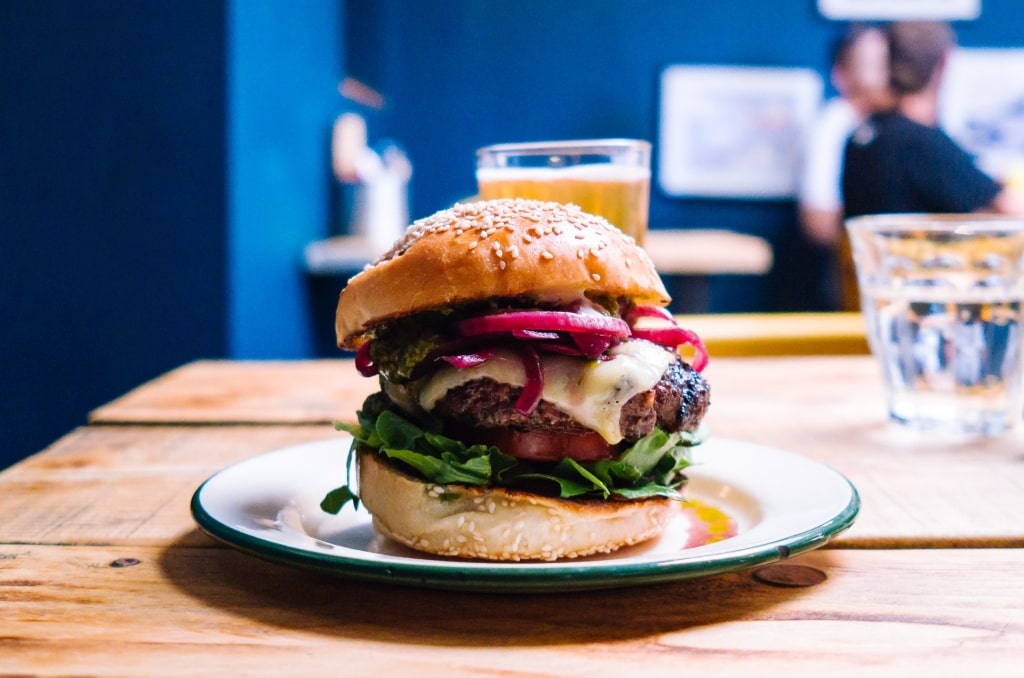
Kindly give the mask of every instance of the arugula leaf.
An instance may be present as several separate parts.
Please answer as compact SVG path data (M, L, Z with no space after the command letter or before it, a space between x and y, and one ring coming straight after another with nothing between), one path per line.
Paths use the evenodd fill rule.
M523 489L529 489L541 494L541 493L562 498L569 498L585 496L593 492L593 486L568 478L549 473L533 472L526 472L515 476L517 482L511 486Z
M438 457L418 453L410 450L381 448L382 452L391 459L396 459L405 463L412 467L428 480L441 484L456 483L470 485L486 485L491 476L489 459L485 457L478 457L465 462L460 462L449 455L445 455Z
M345 485L329 492L320 503L320 508L325 512L336 515L349 501L352 501L354 508L358 508L359 502L358 496L352 491L348 485Z
M689 448L706 438L706 431L669 433L656 429L627 449L618 458L589 462L579 462L566 458L555 464L523 461L502 453L496 446L471 445L422 428L387 407L386 395L379 399L374 393L358 413L359 424L335 423L336 428L351 434L354 440L349 456L348 469L349 478L356 445L370 448L402 465L422 479L440 484L490 485L524 489L562 498L587 497L607 499L611 496L632 499L660 496L682 499L680 490L687 480L681 472L691 464ZM358 496L346 485L328 494L320 506L326 511L335 513L350 500L358 505Z
M565 458L556 465L555 470L566 474L574 472L587 481L601 492L603 498L607 498L610 493L609 487L596 475L578 462L570 458Z

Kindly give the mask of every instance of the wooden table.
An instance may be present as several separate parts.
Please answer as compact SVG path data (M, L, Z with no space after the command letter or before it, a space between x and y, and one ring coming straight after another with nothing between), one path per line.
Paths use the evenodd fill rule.
M673 583L586 593L509 595L447 592L348 581L265 562L215 543L197 530L189 514L190 495L206 477L233 462L291 444L336 437L329 420L350 415L374 383L357 377L348 360L283 363L201 362L184 366L95 411L88 424L0 475L0 674L49 675L493 675L677 675L695 671L717 676L865 675L1019 675L1024 648L1024 435L1020 430L998 439L959 444L910 436L886 423L878 374L868 356L714 358L706 373L714 388L709 422L715 435L784 448L827 463L845 474L861 492L862 511L855 525L825 548L761 569Z

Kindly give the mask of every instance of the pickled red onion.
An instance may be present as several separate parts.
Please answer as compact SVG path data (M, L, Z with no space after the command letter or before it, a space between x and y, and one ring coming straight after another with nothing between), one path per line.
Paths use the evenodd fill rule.
M539 352L550 353L578 357L585 357L579 346L573 343L553 342L539 342L533 345Z
M377 375L379 371L377 366L373 361L370 355L371 341L367 341L358 348L355 358L355 365L359 373L365 377L371 377Z
M662 307L644 305L630 308L626 315L626 319L631 326L638 318L647 317L656 318L669 321L675 324L671 314L668 310Z
M443 355L437 358L446 362L456 369L463 369L476 366L481 364L492 358L496 353L496 349L483 349L477 352L452 355Z
M522 392L515 405L515 409L521 414L528 415L535 409L541 399L544 383L541 361L537 352L529 343L518 347L518 351L526 376L526 382L523 387Z
M646 328L636 328L632 331L634 337L647 340L665 347L674 349L681 345L693 345L695 352L691 367L700 373L706 366L708 362L708 356L706 348L698 336L693 332L674 325L670 327Z
M637 306L629 309L625 315L631 326L632 336L650 341L667 348L675 349L681 345L692 345L695 351L691 366L698 372L702 371L708 363L708 354L705 346L697 334L678 326L670 312L665 308L653 306ZM653 318L667 322L669 324L656 324L643 327L636 327L636 321L641 318Z
M534 311L513 311L480 316L460 321L457 325L459 332L469 336L526 330L539 331L557 331L593 333L616 337L628 337L630 333L629 325L623 320L616 317L593 314L583 314L560 311Z
M551 332L534 330L513 330L511 334L514 338L524 340L556 340L561 338L559 334L555 332Z
M571 337L583 356L592 359L596 359L609 349L613 342L611 337L590 333L573 333Z

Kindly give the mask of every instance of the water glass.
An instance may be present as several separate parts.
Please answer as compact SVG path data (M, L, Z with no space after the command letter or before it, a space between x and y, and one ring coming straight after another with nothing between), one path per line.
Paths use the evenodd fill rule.
M1022 301L1024 297L1024 220L990 215L919 215L897 214L853 218L846 222L857 273L861 307L866 321L869 345L883 372L891 419L913 428L962 435L998 435L1020 422L1022 411Z

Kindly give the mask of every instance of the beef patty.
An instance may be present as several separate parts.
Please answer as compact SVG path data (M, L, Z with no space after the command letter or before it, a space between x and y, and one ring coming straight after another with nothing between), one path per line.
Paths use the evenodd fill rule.
M471 381L450 390L435 405L433 415L449 421L484 429L497 428L538 429L567 432L588 430L554 405L544 400L527 416L514 409L522 388L484 378ZM620 425L624 439L630 443L650 433L656 426L668 432L696 429L705 415L710 399L710 387L701 375L677 357L676 361L668 367L658 383L650 390L636 394L621 408Z

